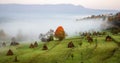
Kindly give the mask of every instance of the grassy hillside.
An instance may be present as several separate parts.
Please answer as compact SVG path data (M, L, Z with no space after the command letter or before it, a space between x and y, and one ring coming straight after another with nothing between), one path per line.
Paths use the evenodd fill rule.
M120 63L120 59L119 61L120 55L120 48L117 43L113 42L115 41L107 42L105 41L105 37L107 36L102 36L100 37L93 37L94 41L92 44L88 43L87 41L84 37L82 38L76 37L78 38L69 38L64 40L60 42L61 41L54 41L48 42L46 43L48 47L48 50L42 50L42 47L44 43L43 42L39 42L39 46L36 48L29 48L30 42L29 44L27 43L19 43L21 44L17 46L13 46L1 47L0 50L0 63ZM67 48L67 44L71 41L74 43L75 47L73 48ZM13 51L14 55L12 56L6 56L6 54L9 49L11 49ZM120 37L119 35L116 35L112 36L116 41L120 41ZM18 62L14 62L14 59L16 55L19 61ZM96 45L95 38L97 38L97 43ZM82 42L82 44L80 47L80 43Z

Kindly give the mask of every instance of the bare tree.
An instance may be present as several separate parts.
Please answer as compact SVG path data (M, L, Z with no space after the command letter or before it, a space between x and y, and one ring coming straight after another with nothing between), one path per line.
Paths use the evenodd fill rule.
M42 42L48 42L54 40L54 30L50 29L46 34L40 33L39 38Z

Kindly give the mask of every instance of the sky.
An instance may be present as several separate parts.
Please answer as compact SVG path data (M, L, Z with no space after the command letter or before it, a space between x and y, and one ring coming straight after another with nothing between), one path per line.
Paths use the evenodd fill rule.
M70 4L77 5L81 5L87 8L98 9L109 9L116 10L120 10L120 0L0 0L0 4L42 4L40 5L45 4Z

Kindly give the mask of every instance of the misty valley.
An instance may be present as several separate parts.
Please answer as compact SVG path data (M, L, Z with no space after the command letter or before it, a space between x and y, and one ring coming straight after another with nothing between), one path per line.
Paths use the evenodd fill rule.
M48 5L32 5L12 4L0 4L0 63L120 63L120 59L119 61L120 55L120 12L117 10L101 10L86 8L82 6L77 6L69 4Z

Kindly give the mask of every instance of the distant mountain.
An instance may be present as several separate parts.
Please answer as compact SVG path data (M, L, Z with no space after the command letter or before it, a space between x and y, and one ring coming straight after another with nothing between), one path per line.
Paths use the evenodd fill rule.
M79 14L77 15L84 14L88 14L86 15L91 14L96 14L111 13L119 12L116 10L102 10L92 9L86 8L80 5L78 6L73 5L69 4L65 4L51 5L30 5L16 4L0 4L0 14L9 13L23 13L21 12L28 13L33 13L48 14L57 14L55 13L62 14Z

